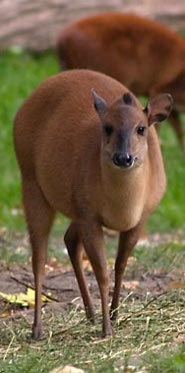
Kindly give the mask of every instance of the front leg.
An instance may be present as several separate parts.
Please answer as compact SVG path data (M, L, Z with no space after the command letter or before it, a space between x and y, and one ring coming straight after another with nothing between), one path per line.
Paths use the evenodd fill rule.
M87 283L85 278L82 261L83 247L81 242L77 224L73 223L71 223L65 235L64 240L73 266L81 293L83 300L87 317L92 321L94 321L94 313L93 306L90 295Z
M122 281L123 276L129 256L132 250L136 244L139 238L144 226L144 222L140 222L137 226L126 232L121 232L119 238L118 251L116 260L115 265L115 282L113 294L113 298L112 300L110 313L111 315L111 319L114 320L117 318L118 312L119 300Z
M81 234L82 240L85 250L93 268L95 275L99 288L101 299L102 308L103 324L102 328L103 336L104 337L112 335L112 331L109 313L109 309L108 305L109 301L109 275L107 267L106 256L104 242L102 227L95 221L88 221L88 218L87 221L82 223L80 227Z

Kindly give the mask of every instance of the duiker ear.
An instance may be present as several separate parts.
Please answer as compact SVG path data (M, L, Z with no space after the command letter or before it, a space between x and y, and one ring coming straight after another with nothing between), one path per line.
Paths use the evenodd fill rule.
M108 107L107 102L101 97L96 93L94 89L91 90L93 96L94 102L94 107L95 109L98 113L100 117L103 115Z
M152 124L160 122L164 120L169 116L173 106L173 100L171 95L169 94L159 94L150 100L148 104L144 110L145 114L147 115L148 119L149 126Z

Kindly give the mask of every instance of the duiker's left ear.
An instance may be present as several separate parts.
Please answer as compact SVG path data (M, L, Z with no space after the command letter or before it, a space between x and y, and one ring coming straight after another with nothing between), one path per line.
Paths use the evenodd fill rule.
M106 101L100 96L96 93L94 89L91 90L93 96L94 102L94 107L95 109L98 113L101 118L102 116L105 112L108 107L108 105Z
M148 119L149 126L152 124L160 122L164 120L169 116L171 111L173 107L173 100L171 95L169 94L159 94L150 100L148 104L144 110L145 114L147 115Z

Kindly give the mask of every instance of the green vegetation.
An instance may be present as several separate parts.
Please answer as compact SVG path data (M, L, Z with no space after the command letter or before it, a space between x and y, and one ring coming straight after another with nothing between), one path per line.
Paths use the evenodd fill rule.
M48 53L40 56L35 55L35 57L27 53L17 53L13 50L0 55L0 71L1 75L0 90L0 132L1 146L0 169L1 174L0 189L0 226L7 226L12 229L20 229L24 227L24 221L18 212L21 206L20 185L20 179L16 161L14 155L12 133L13 123L13 119L16 112L25 98L48 76L55 74L58 70L56 59L52 53Z
M171 128L169 127L167 122L161 125L161 129L160 133L162 141L162 148L164 157L164 161L167 175L168 182L167 191L165 196L163 200L156 213L154 213L151 219L151 227L153 231L167 231L177 229L185 229L185 197L184 193L185 177L185 154L181 150L177 144L177 141ZM185 115L181 116L185 129ZM185 130L184 135L185 137Z
M150 363L150 373L157 373L155 372L162 373L183 373L185 370L185 346L183 343L179 348L177 348L175 352L172 348L171 351L164 351L163 354L151 354L150 357L150 361L152 361L152 367Z

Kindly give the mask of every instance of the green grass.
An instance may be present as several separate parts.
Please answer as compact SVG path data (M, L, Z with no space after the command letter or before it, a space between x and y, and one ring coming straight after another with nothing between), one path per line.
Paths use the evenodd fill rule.
M148 358L150 358L150 363L148 359L147 360L147 362L150 367L149 373L184 373L185 369L185 345L183 344L177 348L175 349L176 351L174 353L174 348L168 351L164 351L163 353L151 354ZM152 360L152 364L151 366L151 362Z
M1 172L0 191L0 225L9 227L11 229L25 229L24 220L17 209L21 206L20 184L20 180L14 153L12 139L12 125L14 116L23 101L32 91L43 80L48 76L54 74L58 71L58 67L56 59L53 53L49 52L39 56L35 56L27 53L16 53L9 51L0 55L0 69L1 73L0 96L0 133L1 147L0 168ZM185 157L179 148L173 132L166 121L166 123L161 124L161 134L165 164L168 177L168 189L165 198L158 209L151 218L149 224L150 231L168 231L172 229L185 229L184 196L185 174ZM185 125L185 118L183 115L182 119ZM59 225L55 228L59 231Z
M37 87L42 80L58 71L58 67L55 57L51 52L40 56L33 56L27 53L23 53L17 54L10 51L0 55L0 70L1 74L0 91L0 134L1 146L0 169L1 174L0 189L0 226L5 225L12 229L18 228L19 229L24 227L24 221L22 217L18 215L14 216L12 210L19 208L21 203L20 190L20 178L14 154L12 138L13 119L16 112L25 98Z
M181 150L177 144L177 141L171 128L169 127L167 122L161 124L161 129L160 133L162 141L162 149L164 158L164 162L167 175L168 184L166 194L156 213L155 212L151 218L151 230L166 231L178 229L185 229L185 197L184 193L185 177L185 154ZM182 115L181 118L185 129L185 115Z
M1 326L0 343L0 372L9 373L42 372L46 373L58 366L72 365L83 369L87 373L100 372L139 372L141 368L145 367L147 373L161 372L166 373L180 373L185 371L184 346L182 342L175 342L177 336L184 333L183 325L184 315L184 291L177 290L158 297L154 300L139 302L132 296L128 299L123 299L120 309L118 321L114 324L115 337L101 340L101 318L98 311L95 325L91 325L86 319L83 310L73 308L67 312L57 315L50 312L43 315L44 337L41 341L36 342L30 339L30 317L26 314L16 320L4 321Z
M22 313L15 313L13 317L1 319L0 348L0 373L23 373L27 372L34 373L41 372L46 373L55 367L69 364L84 369L85 373L91 373L142 372L142 368L148 373L183 373L185 369L185 348L183 343L185 334L184 313L184 306L185 288L183 279L185 255L185 243L164 244L160 246L147 248L141 247L136 248L134 252L135 259L127 266L125 278L137 280L142 274L149 276L149 282L157 272L159 282L170 273L170 280L167 290L154 296L149 290L147 281L141 293L136 291L128 291L128 295L121 299L118 319L114 325L115 334L113 338L101 340L101 312L96 305L96 322L94 326L86 320L84 310L77 306L70 304L68 309L61 312L55 312L55 308L46 309L42 316L43 322L43 340L36 342L31 339L31 325L33 320L29 310ZM3 258L9 262L25 264L26 256L26 249L20 251L20 247L26 248L22 234L17 233L8 237L4 234L5 246L4 251L7 255ZM55 256L59 245L53 237L51 243L51 247ZM115 244L115 239L108 239L108 246L112 248ZM57 258L61 260L61 252ZM9 265L13 272L13 265Z

